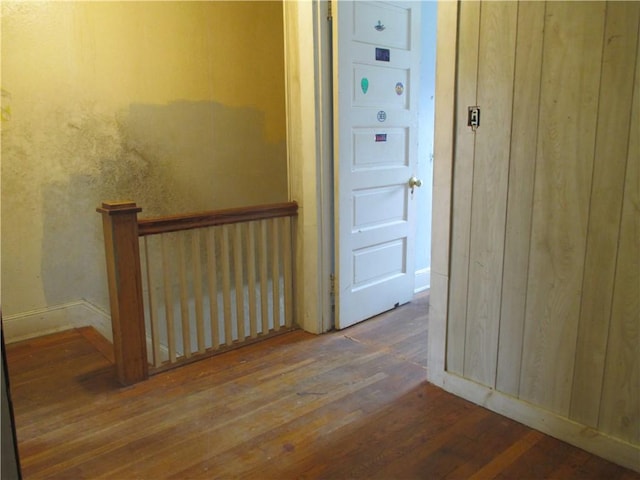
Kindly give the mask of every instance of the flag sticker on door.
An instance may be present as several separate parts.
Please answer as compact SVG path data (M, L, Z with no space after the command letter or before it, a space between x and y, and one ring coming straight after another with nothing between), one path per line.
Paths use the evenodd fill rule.
M384 134L375 134L375 142L386 142L387 140L387 135L386 133Z

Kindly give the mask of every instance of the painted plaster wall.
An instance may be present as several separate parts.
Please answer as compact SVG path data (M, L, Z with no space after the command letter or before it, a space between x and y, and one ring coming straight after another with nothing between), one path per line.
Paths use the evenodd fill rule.
M282 2L2 2L2 67L3 111L11 110L2 123L2 305L5 316L49 307L83 299L106 310L108 305L100 216L94 210L103 199L134 199L142 208L145 216L283 201L287 200Z

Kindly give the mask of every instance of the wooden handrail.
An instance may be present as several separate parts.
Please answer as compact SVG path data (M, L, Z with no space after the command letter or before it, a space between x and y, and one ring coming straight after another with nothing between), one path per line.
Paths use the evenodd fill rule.
M267 219L280 217L293 216L297 214L298 206L296 202L282 203L225 209L213 211L144 219L138 220L138 235L141 236L214 226Z
M130 200L117 202L103 202L97 211L102 214L113 336L114 347L118 380L124 385L129 385L148 378L149 370L147 357L139 242L138 238L142 236L236 223L295 216L298 208L297 202L292 202L236 208L205 212L145 219L138 219L137 215L142 209ZM287 251L291 249L290 245L285 243Z

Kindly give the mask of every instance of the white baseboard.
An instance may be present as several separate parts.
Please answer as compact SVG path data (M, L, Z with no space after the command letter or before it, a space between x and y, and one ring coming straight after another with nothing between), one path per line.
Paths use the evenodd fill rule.
M64 304L6 316L2 320L5 339L6 344L74 328L86 326L92 326L101 334L110 341L112 341L112 333L110 315L106 312L84 300Z
M531 404L455 375L445 372L440 386L447 391L551 436L630 469L640 472L640 446L629 443Z
M414 293L418 293L426 290L430 288L430 276L431 271L430 267L429 267L415 271L415 282Z

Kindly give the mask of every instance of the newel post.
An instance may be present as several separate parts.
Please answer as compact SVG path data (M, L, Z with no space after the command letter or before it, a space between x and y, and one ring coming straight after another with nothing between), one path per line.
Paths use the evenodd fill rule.
M124 385L129 385L148 378L148 370L140 260L137 214L141 209L133 202L103 202L97 211L102 214L109 293L116 367L118 380Z

